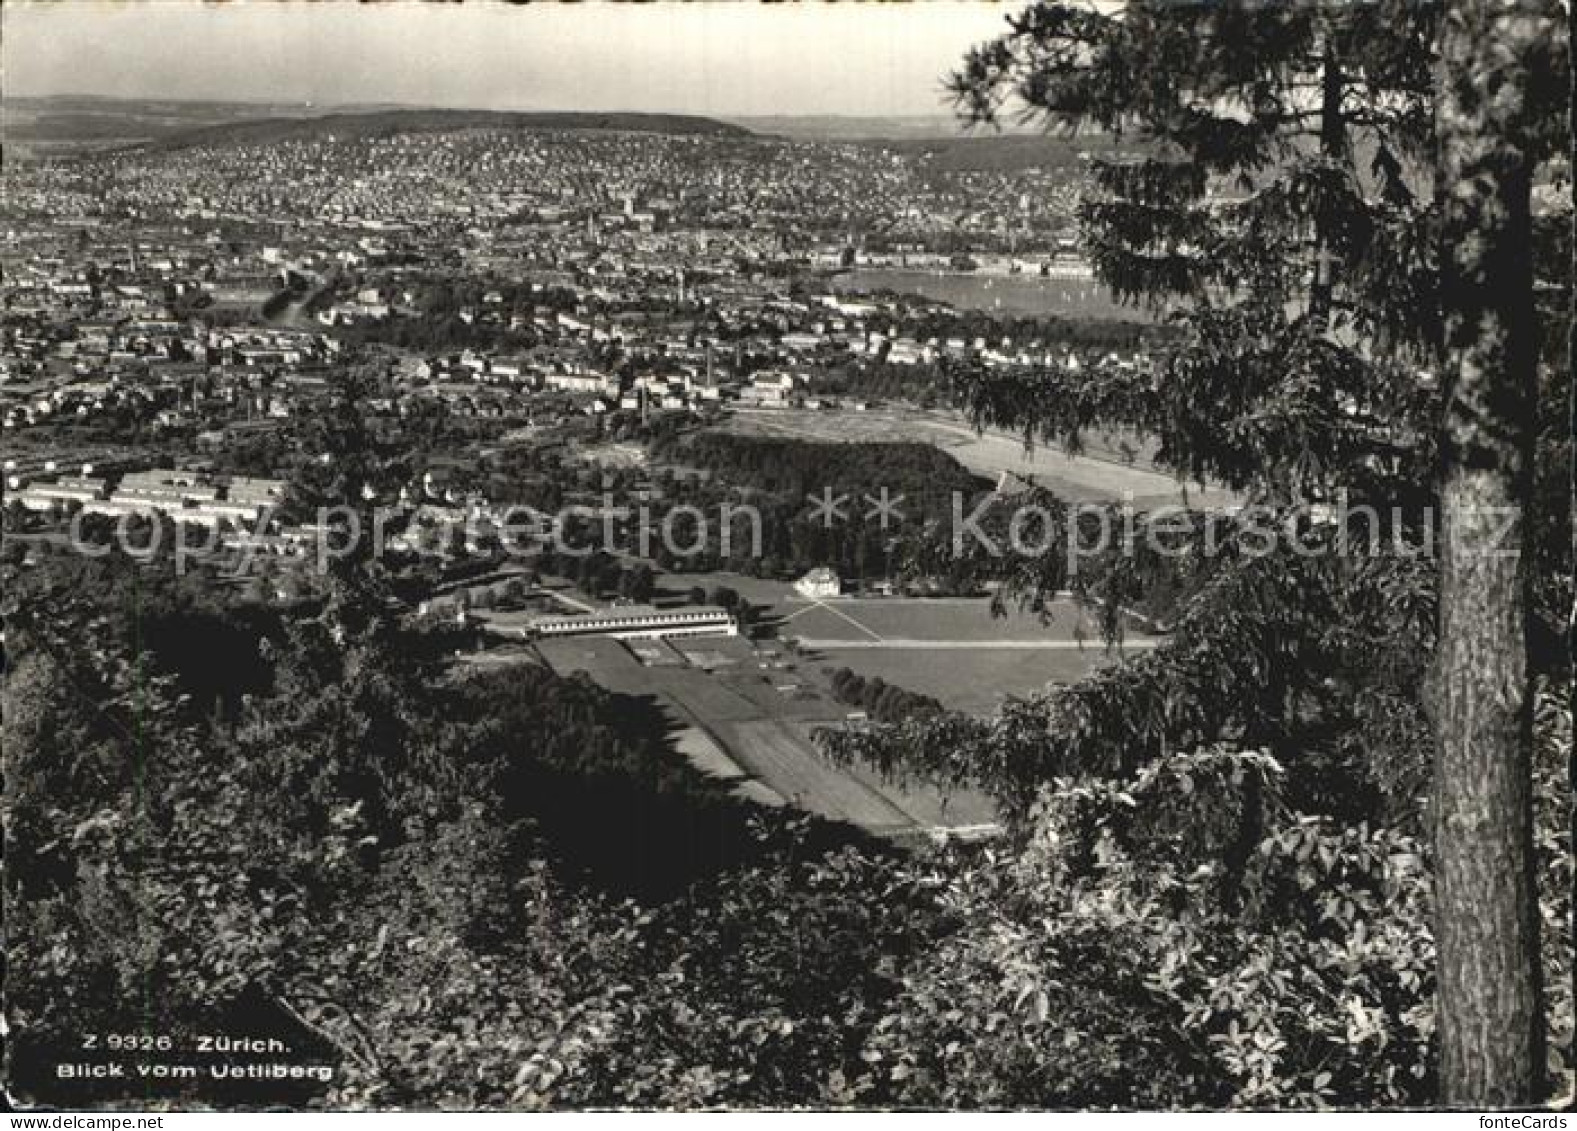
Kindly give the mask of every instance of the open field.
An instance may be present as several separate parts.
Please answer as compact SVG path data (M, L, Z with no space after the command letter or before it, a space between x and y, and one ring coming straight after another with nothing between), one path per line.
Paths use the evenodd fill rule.
M750 643L742 637L710 637L688 638L678 637L669 642L672 648L693 666L709 671L723 669L754 667L757 663L755 652Z
M716 586L725 586L734 590L757 608L770 610L787 604L794 591L790 582L769 578L756 578L724 571L673 573L661 574L658 579L659 597L681 599L694 586L709 591Z
M834 768L821 757L811 737L816 728L845 720L850 709L831 700L818 664L800 663L795 671L741 663L711 673L687 666L643 666L625 643L605 637L543 641L537 645L545 660L562 675L582 671L612 692L655 699L675 723L675 746L701 772L732 783L738 796L766 803L787 804L882 835L912 836L952 827L974 830L995 824L995 809L985 796L960 792L946 799L935 787L888 784L866 770Z
M787 409L735 410L719 427L735 432L829 441L915 441L932 443L952 455L967 469L994 482L1005 472L1031 480L1073 503L1110 503L1130 500L1137 508L1186 503L1205 507L1230 505L1237 499L1228 491L1181 484L1169 475L1145 466L1143 446L1130 464L1119 455L1119 443L1091 442L1089 455L1072 456L1054 446L1041 444L1027 451L1021 438L994 432L979 434L955 415L891 406L860 412Z
M860 295L885 291L916 295L960 309L988 310L1006 314L1077 316L1117 319L1136 322L1149 322L1155 319L1140 309L1118 303L1107 288L1091 279L1054 278L1037 275L1003 275L980 273L953 273L928 270L892 268L862 268L835 276L831 283L837 292Z
M621 641L607 637L588 636L538 641L535 646L537 650L555 671L566 676L578 671L585 672L609 690L640 695L652 689L640 685L646 671Z
M467 668L479 671L508 667L523 664L540 664L542 659L533 651L521 645L507 646L479 652L463 652L458 655L457 662Z
M1054 604L1050 619L1044 622L1034 615L1009 608L1003 617L992 617L986 598L841 598L818 603L806 602L796 596L781 613L780 635L817 639L882 640L893 638L933 641L958 641L971 643L1077 641L1081 624L1088 638L1098 635L1081 610L1071 600Z
M1002 617L991 617L987 599L877 599L841 599L787 608L778 633L797 639L807 664L818 669L847 667L868 678L879 677L904 689L934 697L948 709L983 715L998 709L1004 699L1036 693L1053 684L1067 684L1121 658L1122 653L1106 649L1097 629L1071 599L1053 603L1049 621L1012 609ZM1128 654L1154 647L1156 638L1133 634L1123 648Z
M937 827L953 829L996 824L998 817L994 803L983 795L971 790L944 791L933 785L921 782L906 782L901 785L883 780L879 774L864 766L855 766L843 771L868 788L898 797L904 810L922 827ZM814 728L802 725L804 740L810 742Z
M1075 628L1083 623L1087 636L1094 636L1093 624L1070 597L1051 600L1045 624L1035 615L1010 606L1003 617L991 616L988 597L842 597L815 602L799 594L791 581L753 577L721 571L661 574L657 580L661 591L676 598L696 586L708 591L719 585L733 589L754 606L766 625L777 625L779 637L822 635L809 629L836 623L847 627L826 633L862 639L886 635L939 640L950 639L988 641L1010 640L1079 639ZM868 631L850 628L845 617L867 626Z
M642 469L649 465L649 457L645 448L634 442L611 442L578 444L571 454L582 462L606 468L631 469Z
M662 696L699 722L708 723L754 719L762 715L762 706L732 688L727 681L691 667L667 666L644 667L622 641L607 637L583 637L540 641L536 646L550 665L563 675L582 670L607 690L634 696ZM826 716L830 707L820 713Z
M896 833L906 831L915 821L891 797L826 762L810 745L808 736L795 731L779 719L759 719L723 724L718 730L742 766L754 777L769 784L791 804L830 819L846 821L872 832Z
M1094 643L1084 650L984 648L935 651L900 648L819 648L807 654L807 666L833 668L848 667L868 679L875 677L910 691L934 697L948 709L973 714L990 714L1007 698L1027 696L1045 690L1049 685L1071 683L1117 658Z
M987 598L841 598L818 602L801 597L788 582L718 574L665 576L663 587L681 592L692 585L732 587L758 608L761 624L784 642L797 642L798 657L771 642L758 648L742 638L697 638L654 645L594 637L538 641L536 649L561 675L581 670L612 692L655 700L674 721L678 747L700 771L732 783L739 796L787 804L881 834L902 837L993 826L995 808L986 797L960 791L946 797L932 786L886 783L864 768L835 768L823 760L810 737L818 727L840 724L853 710L832 697L828 674L840 666L934 698L951 710L988 715L1009 698L1031 695L1121 660L1122 653L1105 649L1094 627L1071 599L1053 602L1049 621L1014 609L993 618ZM1136 635L1125 652L1153 647L1156 639ZM663 662L644 664L633 649L645 649Z
M723 781L740 782L749 778L746 773L721 747L713 738L698 726L683 727L674 737L675 748L695 767L702 772Z
M1032 694L1051 684L1070 683L1121 656L1106 650L1097 627L1071 598L1052 602L1049 621L1011 607L1001 618L991 616L988 598L842 598L821 602L808 601L783 582L712 573L697 581L704 586L731 585L760 609L761 623L783 640L797 641L804 657L798 677L826 693L821 668L846 666L867 677L877 676L906 689L933 696L950 709L979 714L992 712L1005 697ZM1122 650L1130 655L1154 646L1158 638L1131 631Z

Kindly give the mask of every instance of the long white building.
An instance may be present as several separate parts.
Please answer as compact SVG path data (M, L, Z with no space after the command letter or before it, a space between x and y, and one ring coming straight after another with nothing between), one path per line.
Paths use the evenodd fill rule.
M717 606L693 606L674 609L659 609L649 606L623 606L604 611L579 615L553 615L534 618L525 629L527 635L542 638L568 637L586 635L605 635L620 638L646 638L676 636L737 635L737 624L727 610Z

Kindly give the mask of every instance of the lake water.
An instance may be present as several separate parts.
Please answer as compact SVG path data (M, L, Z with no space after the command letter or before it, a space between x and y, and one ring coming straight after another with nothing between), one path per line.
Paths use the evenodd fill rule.
M1043 277L1036 275L994 275L945 273L898 269L855 269L834 276L831 281L836 292L848 294L867 294L882 290L918 295L962 309L974 309L1012 315L1071 315L1149 321L1148 315L1140 309L1117 304L1103 285L1094 280Z

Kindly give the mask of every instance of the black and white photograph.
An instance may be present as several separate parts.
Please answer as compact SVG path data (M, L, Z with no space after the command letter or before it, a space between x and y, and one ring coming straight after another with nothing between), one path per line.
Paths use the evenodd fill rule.
M421 0L6 0L0 11L0 751L3 755L4 1095L10 1127L158 1128L194 1113L896 1113L1457 1112L1462 1127L1564 1128L1573 1103L1574 250L1572 0L977 0L587 3Z

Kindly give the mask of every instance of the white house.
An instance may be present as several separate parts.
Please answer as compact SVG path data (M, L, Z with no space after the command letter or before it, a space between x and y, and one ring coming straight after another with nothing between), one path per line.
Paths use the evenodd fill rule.
M820 600L839 596L842 591L841 579L831 568L819 567L810 571L794 583L794 590L810 600Z

